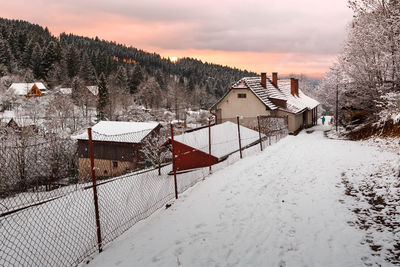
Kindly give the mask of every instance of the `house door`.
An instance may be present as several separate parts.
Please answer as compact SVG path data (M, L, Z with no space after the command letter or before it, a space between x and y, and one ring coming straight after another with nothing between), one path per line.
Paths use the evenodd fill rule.
M303 112L303 128L307 128L308 123L307 120L308 120L307 111Z

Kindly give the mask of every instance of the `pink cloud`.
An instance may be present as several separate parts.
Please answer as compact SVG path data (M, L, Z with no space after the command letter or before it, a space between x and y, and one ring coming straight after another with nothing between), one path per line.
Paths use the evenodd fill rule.
M339 52L346 35L346 25L351 19L351 12L346 7L346 0L305 0L301 1L293 0L278 1L268 0L231 1L225 0L218 1L210 0L195 1L179 0L153 0L141 1L119 0L110 1L106 0L71 0L67 1L39 0L28 1L16 0L7 2L0 10L0 16L15 19L22 19L48 27L53 34L64 32L93 37L97 36L103 39L114 41L153 52L159 52L167 56L191 56L212 62L257 71L271 69L283 72L322 73L327 70L335 54Z

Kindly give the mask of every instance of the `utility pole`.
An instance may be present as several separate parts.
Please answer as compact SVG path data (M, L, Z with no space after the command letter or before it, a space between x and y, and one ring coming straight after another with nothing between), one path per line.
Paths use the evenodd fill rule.
M336 119L335 117L336 132L338 132L338 82L336 85L336 115L335 113L336 117L335 115Z

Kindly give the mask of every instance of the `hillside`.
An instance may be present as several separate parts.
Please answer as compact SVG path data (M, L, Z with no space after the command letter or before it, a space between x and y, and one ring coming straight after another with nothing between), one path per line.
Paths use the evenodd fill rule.
M182 90L190 94L197 89L197 94L203 94L202 99L196 99L195 104L206 108L214 98L221 96L231 83L244 76L254 75L254 73L219 65L207 63L191 58L183 58L174 63L155 53L150 53L133 47L129 47L110 41L101 40L97 38L89 38L63 33L58 36L53 36L47 28L24 21L0 18L0 77L14 75L14 80L23 80L27 81L40 80L45 82L52 87L59 86L72 87L73 79L78 78L87 85L96 83L101 73L105 74L106 78L116 76L118 72L123 73L123 90L131 94L137 94L144 85L141 83L154 79L161 90L161 96L167 95L168 87L175 86L175 82L182 86ZM161 104L168 108L168 103ZM8 84L2 84L3 89Z

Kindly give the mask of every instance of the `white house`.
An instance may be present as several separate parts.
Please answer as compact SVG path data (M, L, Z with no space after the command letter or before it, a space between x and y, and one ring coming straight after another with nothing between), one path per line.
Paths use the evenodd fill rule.
M40 96L46 93L47 89L43 83L39 82L34 82L36 83L14 83L8 88L8 92L15 95L20 96L35 97Z

